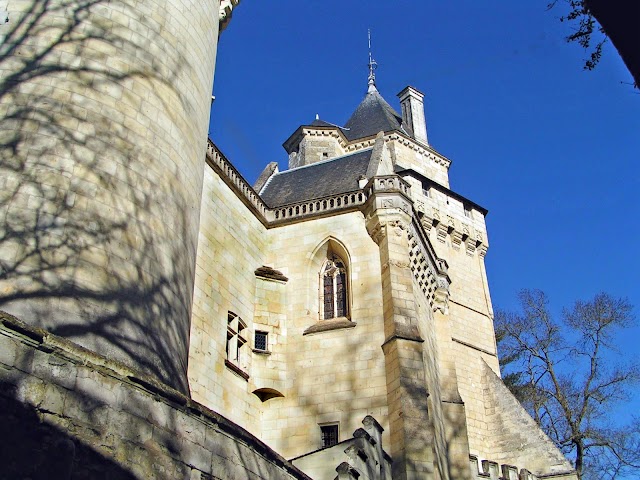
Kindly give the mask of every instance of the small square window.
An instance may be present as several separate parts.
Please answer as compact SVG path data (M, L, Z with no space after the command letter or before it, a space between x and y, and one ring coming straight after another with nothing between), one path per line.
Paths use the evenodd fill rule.
M430 187L423 185L422 188L422 192L425 197L430 198Z
M268 332L257 331L255 332L254 341L254 348L257 350L267 351L268 349Z
M472 210L470 206L465 205L464 208L464 213L467 218L472 218Z
M330 447L338 443L338 424L333 424L329 425L324 425L320 426L321 434L322 448Z

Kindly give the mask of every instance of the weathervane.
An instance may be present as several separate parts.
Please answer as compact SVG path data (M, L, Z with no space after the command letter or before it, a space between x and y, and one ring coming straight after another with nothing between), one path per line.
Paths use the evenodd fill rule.
M373 59L371 49L371 33L369 28L368 30L368 49L369 61L368 66L369 70L368 81L368 86L369 84L368 91L371 92L377 90L375 86L375 72L374 72L377 67L377 62Z

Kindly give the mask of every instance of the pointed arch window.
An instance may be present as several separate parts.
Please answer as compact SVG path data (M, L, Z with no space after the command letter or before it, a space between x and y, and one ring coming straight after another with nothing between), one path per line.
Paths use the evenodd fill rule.
M340 257L334 254L330 254L321 271L321 303L322 308L321 317L324 320L348 316L347 287L347 275L345 263Z

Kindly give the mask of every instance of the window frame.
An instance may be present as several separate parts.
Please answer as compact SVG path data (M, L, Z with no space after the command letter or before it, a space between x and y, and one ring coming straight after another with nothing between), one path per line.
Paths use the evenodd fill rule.
M347 264L340 255L330 251L322 265L319 275L319 317L321 321L333 320L343 318L349 318L350 314L349 303L349 281ZM330 302L327 302L327 294L330 294Z
M270 351L269 348L269 332L262 330L255 330L254 333L254 348L253 350L258 353L267 353ZM258 344L257 339L259 335L263 335L264 337L264 342L265 348L263 349L258 347Z
M247 325L238 315L231 311L228 311L226 333L226 352L225 365L248 381L249 376L246 372L248 357L246 352L247 348L242 349L247 343L246 335Z
M323 449L332 447L340 443L339 436L340 433L339 422L332 422L328 423L319 424L320 430L320 444ZM325 430L329 429L335 429L335 435L330 434L325 437ZM330 441L331 439L335 440L335 443L325 442L325 438L327 438L328 436Z

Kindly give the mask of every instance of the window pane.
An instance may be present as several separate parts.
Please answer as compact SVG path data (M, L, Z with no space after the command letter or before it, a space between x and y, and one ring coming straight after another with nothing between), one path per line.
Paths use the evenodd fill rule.
M255 332L255 349L259 350L263 350L266 351L268 346L267 339L267 333L265 332L257 332L259 331Z
M346 280L344 272L340 272L336 278L336 303L337 309L336 316L341 317L346 316L346 291L345 286Z
M324 276L324 319L329 319L334 318L333 299L333 278L329 275Z
M325 426L321 426L322 447L324 448L332 446L338 444L338 425L327 425Z

